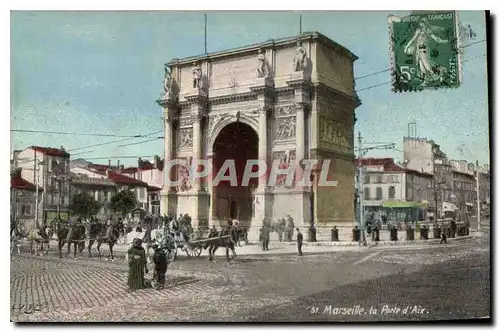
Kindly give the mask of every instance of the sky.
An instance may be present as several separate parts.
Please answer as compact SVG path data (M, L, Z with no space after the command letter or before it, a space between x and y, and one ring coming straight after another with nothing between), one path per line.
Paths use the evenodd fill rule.
M204 53L204 13L208 13L207 42L208 53L295 35L299 32L299 12L178 12L158 11L126 12L49 12L12 11L11 19L11 129L119 135L145 135L157 132L152 138L162 136L162 108L154 102L162 93L163 65L170 60ZM403 137L408 135L408 123L417 122L417 136L434 140L451 159L464 159L482 164L489 164L489 145L486 42L480 42L464 49L463 62L463 82L458 89L396 94L392 92L390 84L375 86L390 81L389 71L356 80L356 86L362 105L356 109L357 122L355 130L361 132L366 145L377 142L396 143L396 150L372 150L365 157L392 157L401 162ZM381 71L390 67L388 27L387 18L389 14L404 16L410 12L359 11L345 12L322 11L318 12L302 12L303 31L318 31L346 47L360 58L355 63L355 78ZM163 155L163 140L130 145L152 139L137 138L90 148L85 146L120 140L120 138L11 132L11 151L33 145L63 147L75 158L83 158L96 163L107 163L111 156L114 164L135 165L138 159L122 157ZM462 24L470 24L477 36L472 42L486 40L484 12L479 11L460 11L459 16Z

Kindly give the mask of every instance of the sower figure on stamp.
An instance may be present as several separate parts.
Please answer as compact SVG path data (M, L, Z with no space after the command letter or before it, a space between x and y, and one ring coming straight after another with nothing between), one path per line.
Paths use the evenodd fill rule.
M153 245L154 253L153 259L154 265L154 273L155 289L163 289L165 284L167 268L168 268L168 260L165 251L156 244Z
M301 233L299 228L296 228L297 234L297 241L298 255L301 256L303 255L302 250L303 241L303 237L302 233Z

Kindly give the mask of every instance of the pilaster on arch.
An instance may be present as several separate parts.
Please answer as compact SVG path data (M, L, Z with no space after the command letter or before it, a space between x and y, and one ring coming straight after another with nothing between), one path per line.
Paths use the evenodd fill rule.
M222 119L216 123L212 130L209 132L207 152L207 156L213 156L214 150L213 152L213 147L217 138L220 133L227 125L238 122L243 123L249 126L254 130L257 135L258 133L258 118L249 117L244 115L240 115L239 117L233 116L222 117Z

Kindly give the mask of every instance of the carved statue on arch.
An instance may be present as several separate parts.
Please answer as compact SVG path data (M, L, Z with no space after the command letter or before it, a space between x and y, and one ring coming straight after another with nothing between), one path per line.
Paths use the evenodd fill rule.
M202 70L200 65L196 63L194 63L194 66L192 71L193 77L193 88L196 88L202 90L204 89L203 79L203 75Z
M184 164L179 165L179 174L180 180L179 191L184 192L190 190L192 186L190 180L190 178L191 158L188 158L187 161L186 165L182 165Z
M263 50L259 50L257 58L258 60L257 74L258 78L266 78L270 77L270 67L265 55L262 51Z
M297 44L296 54L294 58L294 64L293 62L295 72L304 72L307 68L307 53L300 40Z
M164 98L167 100L171 100L175 99L175 93L174 88L175 90L174 82L171 73L170 69L165 65L164 69L165 71L164 75L163 86L165 94Z

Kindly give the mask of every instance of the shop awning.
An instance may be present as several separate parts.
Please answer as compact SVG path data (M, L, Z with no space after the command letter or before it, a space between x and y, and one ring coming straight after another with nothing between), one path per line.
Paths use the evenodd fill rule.
M457 211L459 210L455 204L448 202L443 202L442 205L442 210L445 211Z
M383 207L394 208L413 208L426 207L428 203L424 202L415 202L409 201L411 202L391 201L384 201L383 203Z

